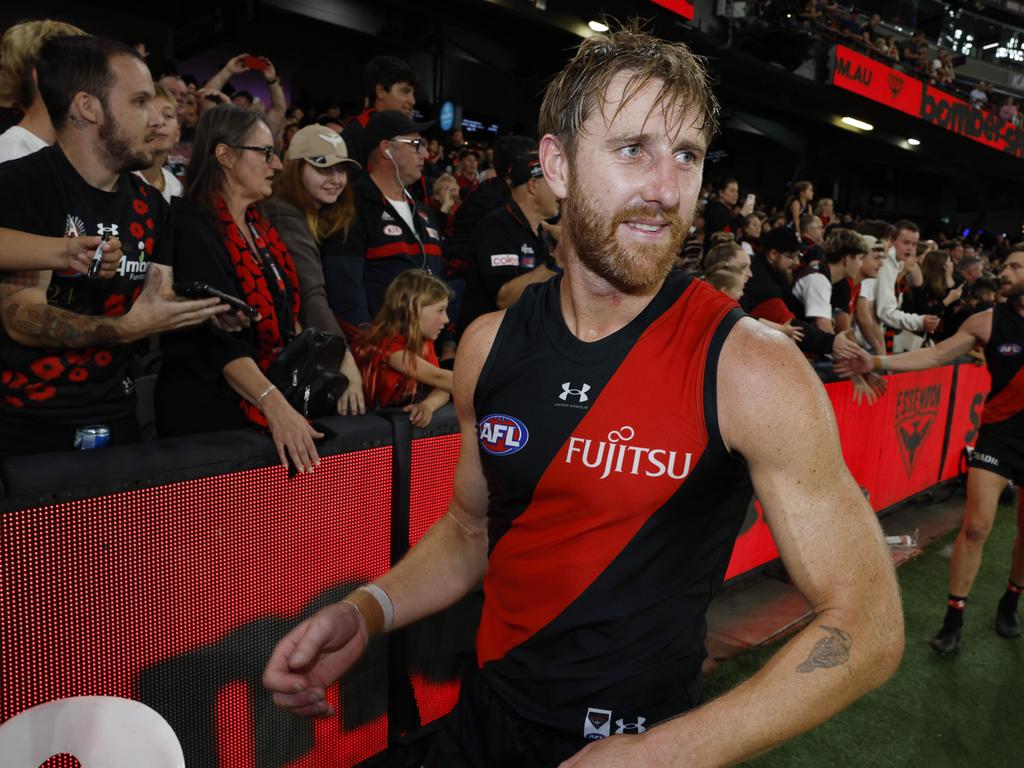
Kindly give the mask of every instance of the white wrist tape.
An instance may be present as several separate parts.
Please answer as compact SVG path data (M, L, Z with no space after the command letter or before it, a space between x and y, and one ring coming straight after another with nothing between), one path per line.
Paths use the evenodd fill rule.
M373 596L380 605L384 615L384 623L381 631L386 633L390 631L394 622L394 609L392 601L386 592L381 588L374 584L367 584L359 588Z

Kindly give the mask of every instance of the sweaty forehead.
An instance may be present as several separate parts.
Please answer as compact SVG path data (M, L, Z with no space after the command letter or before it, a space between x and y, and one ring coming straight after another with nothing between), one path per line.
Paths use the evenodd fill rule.
M682 104L679 99L661 98L665 82L651 77L638 88L634 71L625 71L617 74L611 79L603 94L597 94L594 99L594 107L583 126L584 132L601 137L612 135L648 135L665 137L670 144L684 140L705 145L706 141L701 125L701 115L696 106Z

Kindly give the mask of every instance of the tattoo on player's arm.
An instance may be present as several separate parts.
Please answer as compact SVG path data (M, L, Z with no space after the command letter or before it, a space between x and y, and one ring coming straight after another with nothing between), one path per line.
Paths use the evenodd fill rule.
M849 661L852 644L852 638L848 633L838 628L821 625L821 629L827 632L828 636L817 641L812 648L809 657L804 662L797 666L796 670L801 673L808 673L820 668L831 668L844 665Z
M118 333L110 318L81 315L46 305L20 303L13 298L6 303L4 318L4 324L8 332L44 342L48 345L69 348L92 346L106 346L119 342Z

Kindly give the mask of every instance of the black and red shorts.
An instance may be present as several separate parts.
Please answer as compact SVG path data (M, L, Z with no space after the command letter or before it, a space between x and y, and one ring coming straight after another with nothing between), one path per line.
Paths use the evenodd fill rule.
M1019 484L1024 484L1024 439L990 426L982 426L975 448L970 455L967 466L986 470L1002 476Z
M562 733L525 720L513 713L474 669L463 682L459 701L439 728L422 768L554 768L591 743L582 737Z

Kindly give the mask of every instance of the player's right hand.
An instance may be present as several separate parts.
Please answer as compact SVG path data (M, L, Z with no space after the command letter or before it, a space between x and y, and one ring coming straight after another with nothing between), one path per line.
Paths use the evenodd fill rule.
M362 616L351 603L339 602L326 607L291 630L275 647L264 671L262 680L264 685L272 694L274 705L299 715L320 717L333 715L333 708L324 700L326 689L344 675L363 654L368 642L368 633Z

